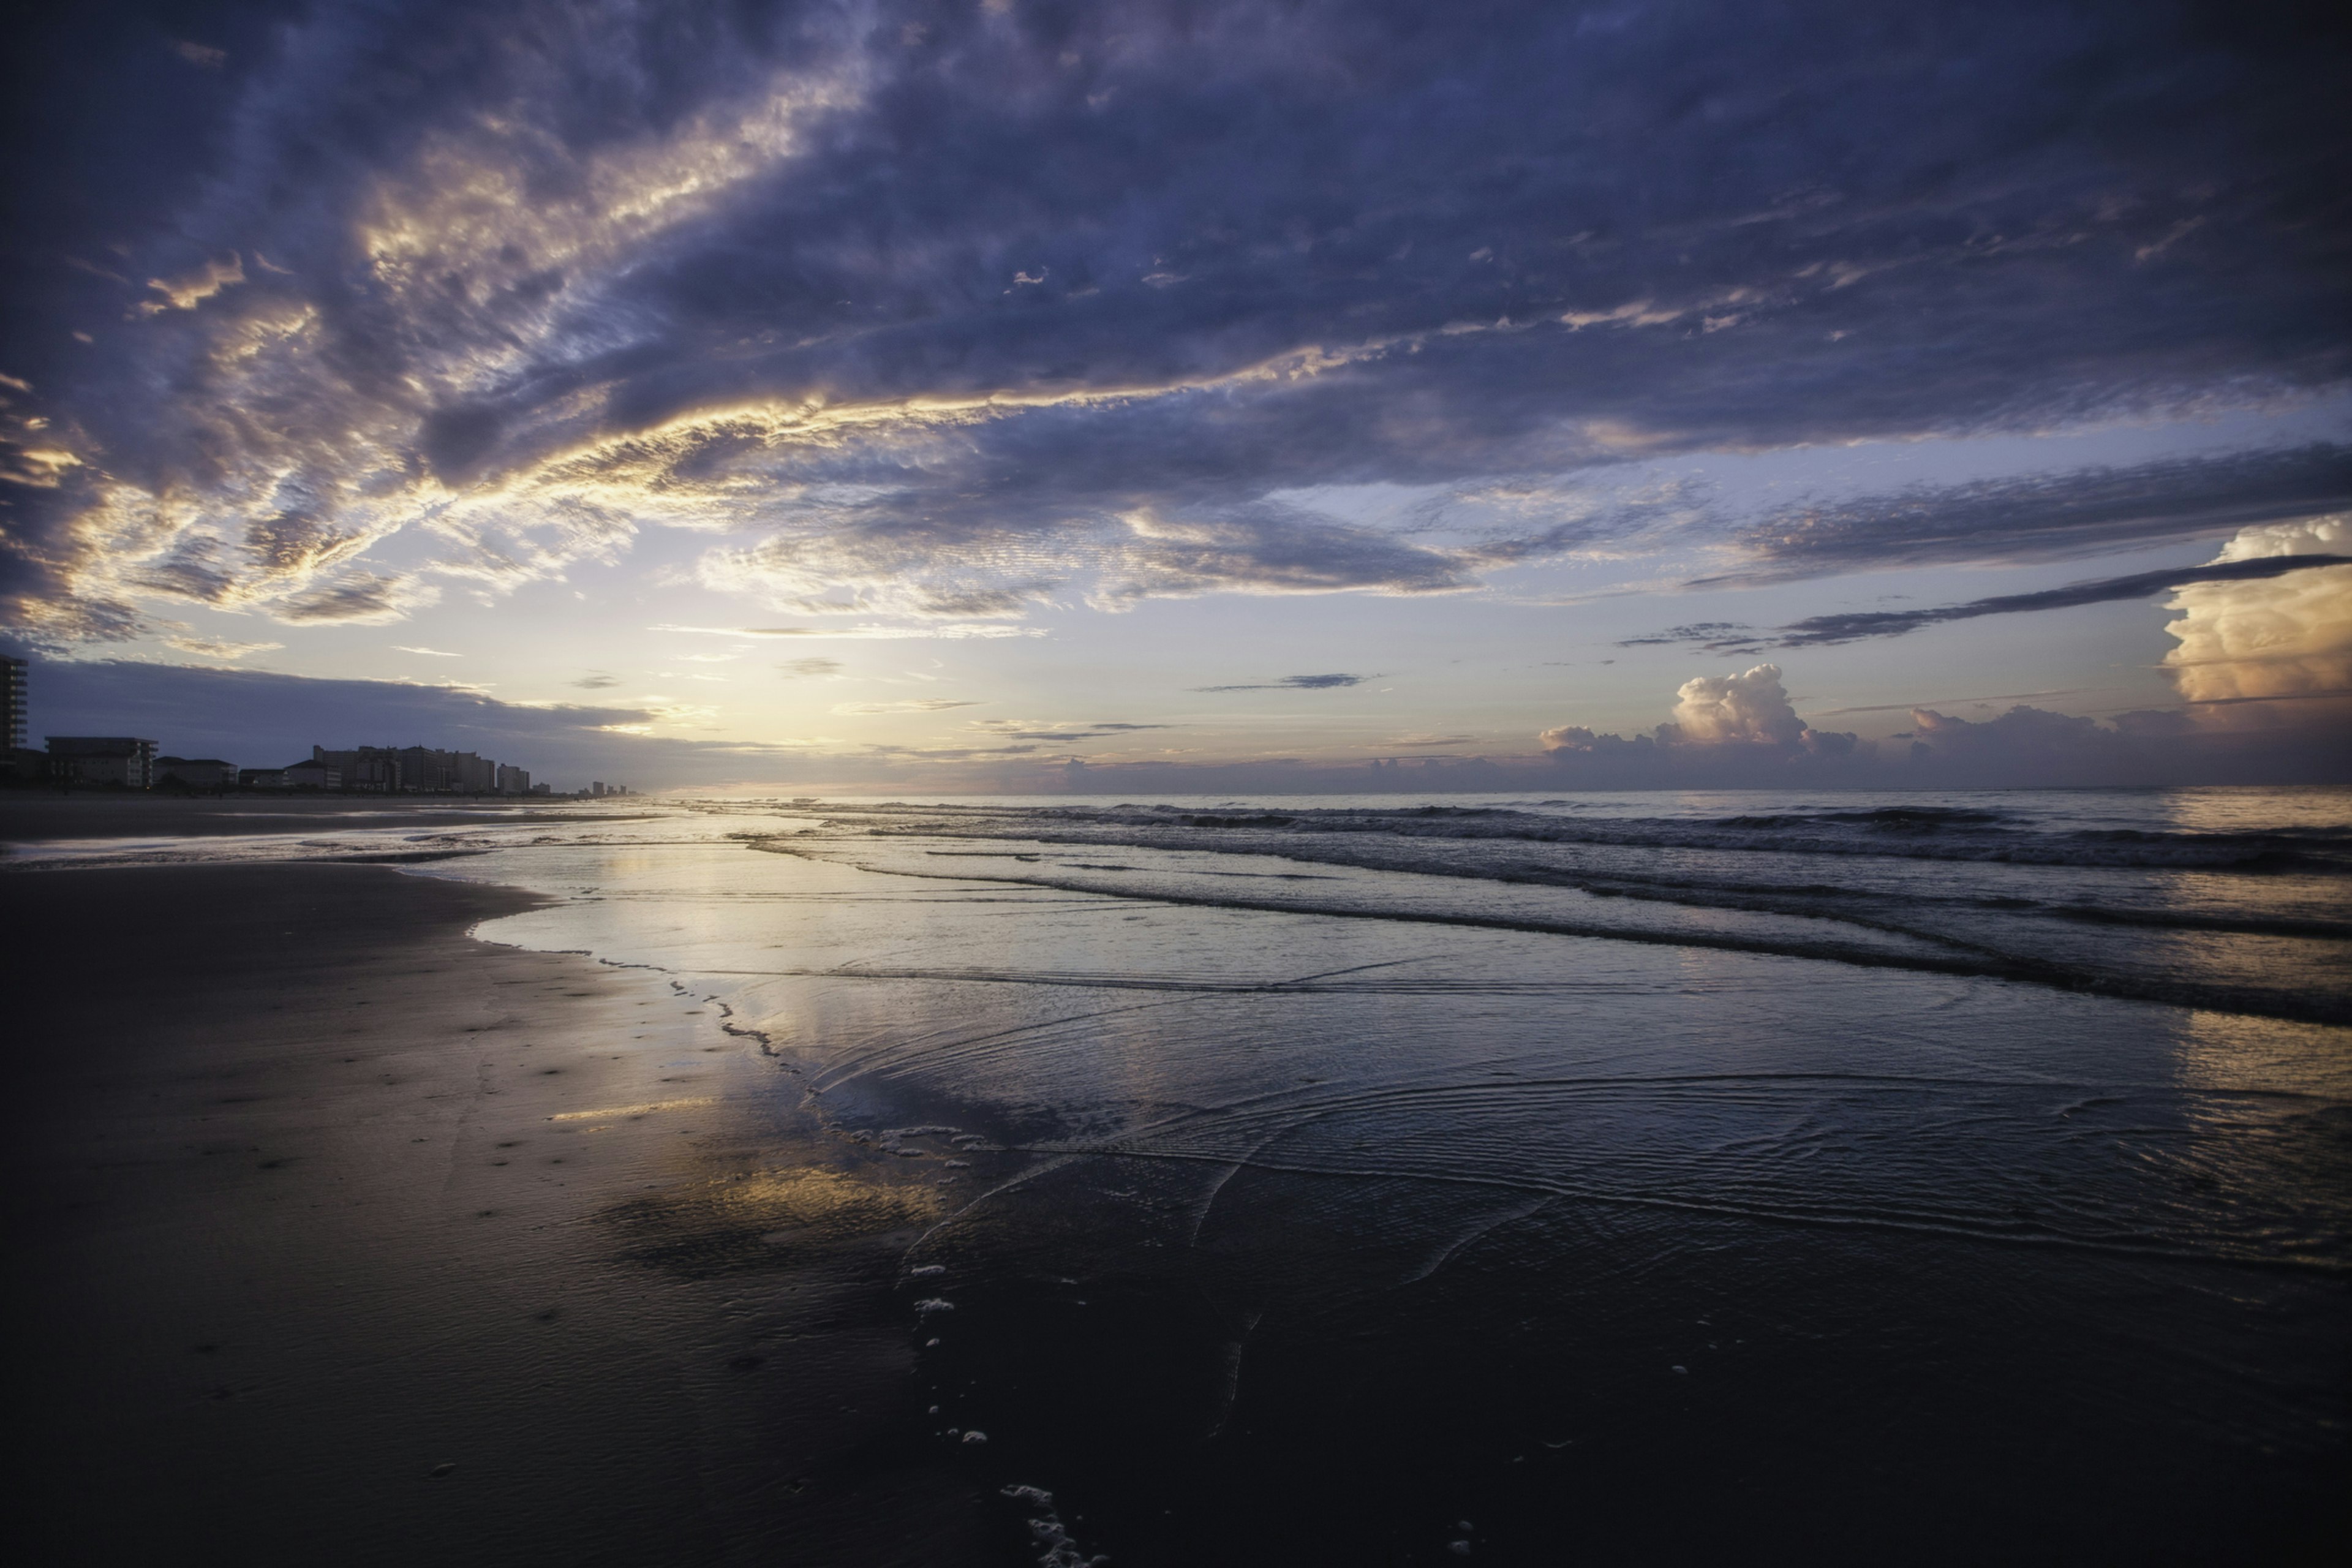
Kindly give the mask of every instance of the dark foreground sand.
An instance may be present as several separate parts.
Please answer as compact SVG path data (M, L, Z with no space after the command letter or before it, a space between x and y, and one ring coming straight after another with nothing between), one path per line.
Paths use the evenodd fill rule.
M352 866L290 865L0 873L0 930L13 974L6 1139L21 1499L13 1521L37 1562L938 1563L999 1557L1015 1525L933 1452L900 1449L909 1342L887 1301L912 1215L911 1178L814 1127L772 1058L656 975L472 941L470 923L531 906L530 896Z

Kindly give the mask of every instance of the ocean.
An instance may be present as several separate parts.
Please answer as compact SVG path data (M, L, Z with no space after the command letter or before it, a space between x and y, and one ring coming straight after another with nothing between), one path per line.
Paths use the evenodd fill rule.
M837 1170L762 1172L725 1196L666 1191L595 1215L614 1249L756 1293L770 1259L876 1227L906 1232L887 1309L908 1358L893 1439L843 1464L962 1466L1031 1522L1016 1561L1121 1563L1799 1560L2282 1561L2341 1523L2352 1321L2352 790L842 801L631 801L592 821L388 828L311 822L302 832L28 847L31 859L392 858L424 875L508 883L559 900L479 928L485 940L656 970L770 1065L761 1092L816 1110L843 1152Z

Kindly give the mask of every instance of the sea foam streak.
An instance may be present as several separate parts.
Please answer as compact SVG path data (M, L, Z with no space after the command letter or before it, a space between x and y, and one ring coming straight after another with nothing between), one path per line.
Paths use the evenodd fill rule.
M1621 938L2030 981L2094 993L2324 1021L2352 1019L2352 801L2342 791L2170 796L2089 792L2007 795L1958 805L1917 800L1751 804L1737 798L1640 797L1402 806L1361 802L1247 809L1230 805L892 805L828 809L833 834L764 840L762 847L853 857L856 864L905 875L946 875L1165 900ZM1145 851L1115 861L1077 848Z

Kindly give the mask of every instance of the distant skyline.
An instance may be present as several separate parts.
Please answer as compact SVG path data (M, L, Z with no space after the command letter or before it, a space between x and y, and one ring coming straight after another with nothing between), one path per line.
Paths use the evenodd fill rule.
M289 746L420 742L520 760L542 778L917 793L1398 788L2352 782L2352 209L2346 33L2287 11L2157 5L1673 5L416 4L65 7L25 24L12 48L0 363L0 647L33 658L31 733L129 731L264 763Z

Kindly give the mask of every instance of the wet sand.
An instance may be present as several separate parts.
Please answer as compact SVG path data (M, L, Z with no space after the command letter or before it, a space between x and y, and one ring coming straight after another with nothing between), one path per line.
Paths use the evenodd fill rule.
M36 1441L20 1473L36 1561L659 1562L943 1563L995 1555L1017 1523L939 1458L893 1448L912 1350L886 1302L921 1194L887 1158L826 1136L776 1088L778 1064L659 975L473 941L471 923L532 907L531 895L349 865L23 871L0 877L0 921L16 984L6 1194L22 1323L14 1404Z

